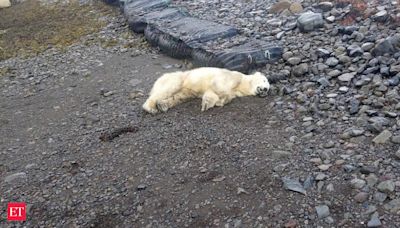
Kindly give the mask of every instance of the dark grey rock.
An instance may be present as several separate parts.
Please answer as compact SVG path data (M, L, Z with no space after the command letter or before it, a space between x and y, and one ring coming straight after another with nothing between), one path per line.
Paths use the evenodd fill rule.
M279 32L277 35L276 33L276 38L279 40L281 40L285 33L285 31L283 31Z
M340 27L339 29L339 33L349 35L351 35L353 32L358 30L358 27L356 26L347 26L343 27Z
M293 52L289 51L287 52L286 52L282 54L282 58L287 61L289 58L293 57L294 53L293 55Z
M368 65L374 67L372 66L377 66L379 64L379 60L376 58L371 59L368 63Z
M312 188L315 182L314 178L312 177L314 176L308 176L304 182L303 184L303 188L306 190Z
M396 34L396 35L389 37L385 39L376 45L376 46L372 51L371 53L375 56L379 56L383 55L387 53L389 54L393 54L399 51L400 43L400 34Z
M395 76L388 80L389 85L391 86L395 86L399 85L400 81L400 77L396 75L397 76Z
M290 23L286 23L282 28L283 31L289 31L294 30L297 26L297 22L288 22Z
M367 226L368 227L378 227L382 226L382 224L379 218L379 216L378 212L376 212L370 217L372 218L368 221Z
M362 55L364 52L362 48L360 46L353 44L354 45L350 45L347 49L348 54L351 58L352 57L362 56Z
M385 111L384 114L386 117L393 118L395 118L399 115L397 113L388 111Z
M292 57L288 59L287 62L292 65L299 65L297 64L301 63L301 58L297 57Z
M351 38L357 40L355 41L360 42L365 38L364 34L363 34L359 32L356 31L352 33Z
M370 173L375 173L377 170L375 167L371 166L364 166L360 168L360 173L367 175L372 174Z
M398 150L397 150L395 154L395 158L400 160L400 149Z
M301 32L309 32L322 27L324 26L324 21L322 15L323 14L310 12L304 12L297 20L297 26Z
M374 200L378 202L384 202L387 198L387 194L380 192L376 192L374 195Z
M334 57L331 57L326 60L326 65L331 66L329 67L334 67L339 64L339 60Z
M336 17L334 16L330 16L325 18L326 20L327 21L331 23L333 23L336 19Z
M367 185L370 187L372 187L377 184L379 180L378 181L378 177L374 174L372 173L368 175L365 179L367 181Z
M343 55L339 55L338 58L339 62L345 64L351 63L351 58L349 56L342 54Z
M379 133L383 131L384 129L383 125L382 124L378 122L375 122L367 125L367 129L373 133Z
M323 87L325 88L326 87L330 86L331 84L329 80L324 77L319 79L318 78L318 83Z
M394 191L395 187L395 183L391 180L388 180L380 182L377 186L378 190L385 193L389 193Z
M329 216L330 214L329 207L326 205L318 205L320 206L316 206L315 208L319 219L325 218Z
M307 63L303 63L293 67L292 70L292 75L296 77L298 77L302 76L308 72L309 70L308 64Z
M287 177L283 177L282 179L284 188L288 190L289 190L303 194L306 194L306 191L303 186L299 181L298 178L294 179L292 179Z
M346 73L339 76L338 79L343 82L349 82L353 79L356 74L355 72L351 73Z
M400 64L398 65L391 65L390 68L390 73L391 75L395 75L399 73L400 71Z
M328 177L326 174L322 173L318 173L316 177L315 178L316 181L322 181L327 179Z
M144 190L148 187L144 184L140 184L137 186L137 190L142 191L140 190Z
M379 123L383 126L388 126L390 124L390 120L384 117L381 117L378 116L374 117L369 118L369 120L367 121L374 123Z
M389 76L390 75L389 68L390 67L384 66L380 68L380 74L383 76Z
M354 196L355 201L361 203L365 202L368 198L369 194L368 196L368 193L364 192L360 192Z
M384 205L385 210L387 210L393 213L398 212L400 209L400 198L396 198L398 199L394 199L389 202L388 203Z
M345 172L350 173L356 170L356 166L355 168L354 166L349 164L345 164L344 166L343 164L343 168Z
M361 179L355 178L356 179L352 179L350 183L352 188L359 189L363 188L365 186L366 182L366 181Z
M317 4L316 8L322 10L323 12L327 12L331 10L334 6L335 5L331 2L330 2L324 1L326 2L321 2Z
M365 113L369 116L377 116L379 113L375 110L366 110Z
M365 131L361 129L350 128L346 130L345 130L343 134L341 136L342 139L348 139L353 137L357 137L363 135Z
M367 43L362 44L361 48L365 51L370 51L375 45L376 44L369 42L365 42Z
M373 16L373 19L378 22L386 22L388 20L389 16L388 12L386 10L382 10L378 12Z
M322 48L318 48L316 52L318 56L324 58L329 57L331 52L327 50Z
M328 73L329 78L330 77L335 77L339 76L342 72L339 70L336 69L331 71Z
M349 103L350 104L349 109L349 113L352 115L356 114L360 111L359 110L360 101L356 99L351 99Z
M383 144L387 142L388 142L392 135L392 134L389 130L385 130L383 131L372 140L375 144Z
M364 75L367 75L372 73L376 73L380 71L380 67L378 66L373 66L375 67L370 67L366 68L363 72Z
M391 141L391 142L396 144L400 144L400 135L394 135L396 136L392 136Z

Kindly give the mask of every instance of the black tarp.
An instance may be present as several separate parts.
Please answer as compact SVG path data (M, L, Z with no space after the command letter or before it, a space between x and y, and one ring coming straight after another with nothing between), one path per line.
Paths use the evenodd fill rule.
M283 48L279 45L268 42L257 40L252 40L243 44L235 46L225 50L207 50L200 48L193 50L192 55L193 61L195 65L200 66L205 66L220 67L228 69L242 72L247 73L259 67L261 67L268 63L276 62L280 59L283 53Z
M162 9L167 8L170 2L170 0L127 0L125 1L120 1L120 7L126 18L128 18L133 15L134 16Z
M169 7L160 10L154 11L148 13L133 15L129 15L128 18L128 22L129 26L134 32L139 33L143 33L147 25L150 24L166 22L171 22L179 20L185 17L189 16L189 14L186 9L174 7Z
M201 44L212 40L228 38L238 34L238 30L233 27L191 17L185 17L175 21L148 25L145 32L146 38L150 40L151 43L157 43L161 51L173 57L182 58L190 57L192 49L201 47Z
M140 33L144 32L146 38L151 45L159 47L162 52L172 57L192 59L195 65L200 66L206 66L219 67L242 72L247 73L257 68L276 61L282 57L283 48L274 41L270 41L252 40L239 34L238 30L234 27L192 17L184 9L173 7L169 7L170 0L103 0L110 4L118 4L128 21L130 28L135 32ZM229 44L226 46L221 44ZM239 40L240 42L234 43Z

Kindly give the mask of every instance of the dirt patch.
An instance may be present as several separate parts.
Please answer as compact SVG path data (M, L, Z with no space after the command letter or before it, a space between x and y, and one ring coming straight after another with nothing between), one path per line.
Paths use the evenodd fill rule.
M33 0L17 4L12 7L1 10L0 17L0 60L18 56L28 57L39 53L52 47L63 48L77 42L82 36L97 32L106 25L105 21L100 19L103 16L112 13L113 9L100 2L96 2L90 5L81 5L76 2L69 3L68 6L60 4L45 6L41 5L39 1Z
M111 132L107 132L103 133L100 137L100 140L104 142L109 142L113 140L114 138L118 137L123 134L128 133L134 133L138 131L138 129L139 128L130 126L128 127L124 127L116 129Z

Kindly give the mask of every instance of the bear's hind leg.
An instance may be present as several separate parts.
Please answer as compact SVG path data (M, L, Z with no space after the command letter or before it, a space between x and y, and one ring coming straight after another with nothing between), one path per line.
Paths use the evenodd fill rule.
M219 100L219 98L217 94L216 94L212 91L206 91L203 96L202 99L202 106L201 111L205 111L215 106Z
M143 105L142 108L146 111L153 114L157 113L159 107L158 103L163 100L168 99L181 90L182 80L182 73L177 72L179 73L173 73L165 74L156 81L150 93L150 96Z
M151 99L147 99L145 103L143 104L142 108L147 112L152 114L156 114L158 111L156 106L156 102L155 102Z
M157 107L160 111L165 112L169 109L181 103L182 103L190 98L191 98L190 93L184 91L184 90L179 92L178 92L171 97L167 98L168 99L161 100L157 102Z

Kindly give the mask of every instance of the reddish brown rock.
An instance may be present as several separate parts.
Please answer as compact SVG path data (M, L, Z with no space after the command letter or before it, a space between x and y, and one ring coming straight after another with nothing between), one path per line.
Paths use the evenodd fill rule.
M285 10L290 8L289 7L291 6L291 2L287 1L280 1L276 3L269 9L270 14L271 13L275 13L274 14L280 13Z
M286 228L296 228L297 226L297 221L296 220L292 220L292 219L288 221L284 226Z

